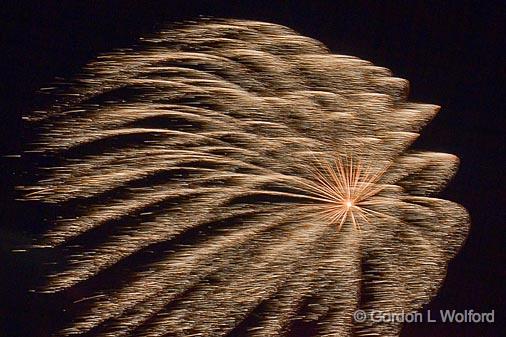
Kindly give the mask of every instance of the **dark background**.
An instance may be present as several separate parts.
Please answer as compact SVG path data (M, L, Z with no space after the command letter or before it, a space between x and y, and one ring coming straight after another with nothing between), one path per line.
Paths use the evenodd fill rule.
M289 4L274 1L230 2L171 1L159 2L131 1L77 2L36 1L2 5L6 11L0 19L2 34L6 34L0 49L2 73L0 78L1 98L1 154L19 154L24 138L20 113L30 111L37 88L49 83L56 77L70 77L99 53L131 45L141 35L154 31L165 22L195 18L200 15L254 19L282 24L323 42L335 53L353 55L391 69L396 76L408 79L411 84L411 100L442 105L441 113L423 131L415 147L453 153L461 158L461 167L456 177L444 192L443 197L464 205L471 213L472 225L469 237L462 251L450 264L446 280L439 294L424 310L452 309L485 312L495 310L495 324L440 324L419 323L405 325L403 337L428 336L438 337L465 336L488 337L505 336L506 241L504 227L505 211L504 158L500 153L504 145L505 124L503 98L506 67L500 63L504 58L506 4L477 3L470 5L460 2L450 5L411 2L407 5L386 5L381 2L338 4L332 2L294 1ZM0 267L2 300L0 304L0 336L46 336L54 318L51 300L44 301L27 291L40 272L39 258L28 253L11 253L13 248L27 243L37 224L23 206L16 202L13 187L18 182L25 164L21 158L3 157L1 170Z

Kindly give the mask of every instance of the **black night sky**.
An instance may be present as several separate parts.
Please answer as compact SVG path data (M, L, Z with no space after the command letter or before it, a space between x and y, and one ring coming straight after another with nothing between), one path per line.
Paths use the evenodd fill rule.
M442 6L437 2L411 2L407 5L378 2L357 2L347 5L338 1L290 1L250 1L188 1L34 1L2 6L6 12L1 19L2 31L7 34L1 46L2 61L1 155L19 154L25 137L20 114L31 110L36 90L58 77L70 77L99 53L133 44L141 35L154 31L164 23L205 16L253 19L286 25L304 35L320 40L336 53L356 56L392 70L395 76L408 79L411 85L410 101L442 105L440 113L422 132L414 147L456 154L462 161L456 176L444 192L442 197L463 204L471 214L472 225L468 239L460 253L450 264L447 277L438 296L424 308L434 311L441 309L473 310L480 312L495 310L495 324L442 324L419 323L405 325L402 337L432 336L437 337L497 337L506 335L504 316L506 296L505 212L504 157L505 112L504 107L504 47L506 6L484 2L467 5L460 2ZM26 244L37 226L34 220L40 216L16 201L13 186L18 184L25 164L20 158L2 157L1 181L0 257L1 297L0 306L0 336L47 336L50 330L53 311L51 302L43 302L27 290L40 273L37 257L11 253L14 246Z

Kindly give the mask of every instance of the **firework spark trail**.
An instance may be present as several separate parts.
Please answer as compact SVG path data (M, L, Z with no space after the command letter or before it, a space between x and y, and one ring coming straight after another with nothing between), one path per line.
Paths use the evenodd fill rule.
M332 55L323 44L277 25L239 20L202 20L172 27L140 40L138 45L101 56L89 64L78 78L44 91L56 98L54 104L39 109L24 118L35 135L25 154L40 166L31 182L20 187L26 200L56 205L61 213L34 246L55 248L63 261L49 276L43 292L58 292L71 289L80 294L74 320L56 334L63 336L84 334L100 336L186 334L272 336L289 334L294 321L315 321L319 335L397 336L400 325L352 321L353 309L404 311L417 309L435 295L449 261L465 238L469 221L466 211L455 203L434 198L455 173L459 159L449 154L407 150L422 128L439 111L436 105L407 102L407 80L392 77L391 71L350 56ZM118 285L100 286L100 280L116 275L124 263L129 267Z
M189 331L213 335L221 333L227 333L263 300L275 294L288 278L297 275L297 269L302 267L313 247L317 246L317 241L321 242L325 235L334 230L331 226L315 222L310 225L291 223L300 228L291 235L264 243L261 254L253 256L251 260L246 257L238 264L230 269L217 273L212 277L218 280L209 284L203 283L194 289L169 312L162 311L155 316L147 327L148 331L138 330L134 335L145 336L155 336L170 331L182 336L187 335ZM212 307L220 307L219 311L212 310ZM304 229L301 234L300 226ZM271 274L272 269L277 272ZM257 282L250 282L251 278Z
M275 297L270 298L264 305L263 311L259 313L259 319L251 326L246 329L249 336L277 336L287 333L290 322L298 313L304 302L318 294L321 298L315 299L310 307L313 321L317 317L321 317L332 308L338 308L337 317L328 319L327 323L331 326L332 333L340 335L348 335L352 327L351 314L357 308L344 304L357 301L360 264L360 254L357 254L359 247L355 232L344 227L338 234L334 231L329 234L325 240L326 249L322 249L314 253L310 262L311 268L305 268L299 271L297 277L291 278ZM333 267L339 263L339 269ZM347 258L343 264L343 257Z
M135 315L127 314L121 320L121 325L113 321L108 324L115 335L122 329L134 327L165 306L180 293L192 286L198 281L209 274L239 261L246 254L251 255L250 250L264 242L271 241L274 234L271 230L274 226L284 229L280 232L284 235L293 230L285 224L286 213L282 213L280 207L264 207L263 212L269 211L273 214L256 214L252 217L242 216L239 224L230 223L226 230L202 244L180 249L173 254L168 254L158 262L152 263L147 271L140 271L131 275L133 282L120 289L114 291L98 298L92 305L89 312L82 316L82 321L73 325L68 331L85 331L90 329L98 320L103 321L108 318L116 317L121 313L135 306ZM185 279L185 283L178 283L177 279Z
M135 224L122 226L117 233L110 235L108 241L92 248L86 247L86 252L73 254L71 262L72 269L70 273L66 271L52 275L50 279L49 290L57 290L69 287L80 281L84 280L124 258L149 245L162 241L168 240L199 224L227 219L232 215L251 212L251 209L236 209L232 206L227 212L223 210L224 206L237 198L248 194L252 190L258 190L257 185L263 183L260 178L252 183L243 182L240 189L236 187L222 188L197 188L191 189L179 187L176 191L179 195L183 195L186 198L178 202L176 207L179 212L175 213L154 215L150 221L146 221L140 227ZM227 196L217 199L212 197L217 193L222 193ZM271 195L280 194L273 191L264 193ZM200 210L198 215L193 213L194 208Z

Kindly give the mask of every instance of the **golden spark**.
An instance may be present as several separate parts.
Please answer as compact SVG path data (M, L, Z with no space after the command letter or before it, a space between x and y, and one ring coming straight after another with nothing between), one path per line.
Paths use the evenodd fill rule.
M316 206L324 208L317 213L325 220L338 225L338 231L349 218L355 229L361 230L360 220L369 223L368 216L379 216L386 217L388 216L369 207L380 204L384 201L379 198L371 199L386 187L378 182L389 166L389 164L379 170L373 170L369 167L366 167L359 161L354 162L352 158L336 158L333 163L326 162L322 163L318 161L316 165L310 170L315 179L309 183L304 183L304 185L311 196L310 199L323 202L325 204Z

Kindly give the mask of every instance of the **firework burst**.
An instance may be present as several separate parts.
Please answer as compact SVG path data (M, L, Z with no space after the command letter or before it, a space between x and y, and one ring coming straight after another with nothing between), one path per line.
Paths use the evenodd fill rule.
M333 163L328 162L315 164L311 170L315 180L309 183L303 182L312 199L324 203L321 211L317 212L323 219L332 224L336 224L339 231L348 218L355 229L360 230L361 226L361 222L366 223L370 223L368 217L375 216L388 217L388 215L371 209L370 206L381 204L385 201L375 196L385 188L379 182L381 178L388 168L388 166L378 170L363 166L359 161L344 157L335 159Z
M137 46L103 55L89 64L78 78L42 90L54 98L54 104L38 108L24 118L34 135L24 154L36 166L25 186L20 186L25 199L57 213L34 246L53 250L48 264L47 281L36 295L58 297L73 317L56 335L117 336L274 336L296 334L294 326L312 324L318 336L397 336L401 328L400 323L354 322L352 314L356 309L389 312L411 312L430 300L443 280L447 264L465 239L468 223L467 212L458 204L435 198L457 169L458 158L449 154L408 150L421 128L438 112L438 106L407 102L407 81L393 77L390 71L354 57L333 54L321 43L279 25L239 20L204 20L171 27L141 40ZM311 155L314 163L308 170Z

